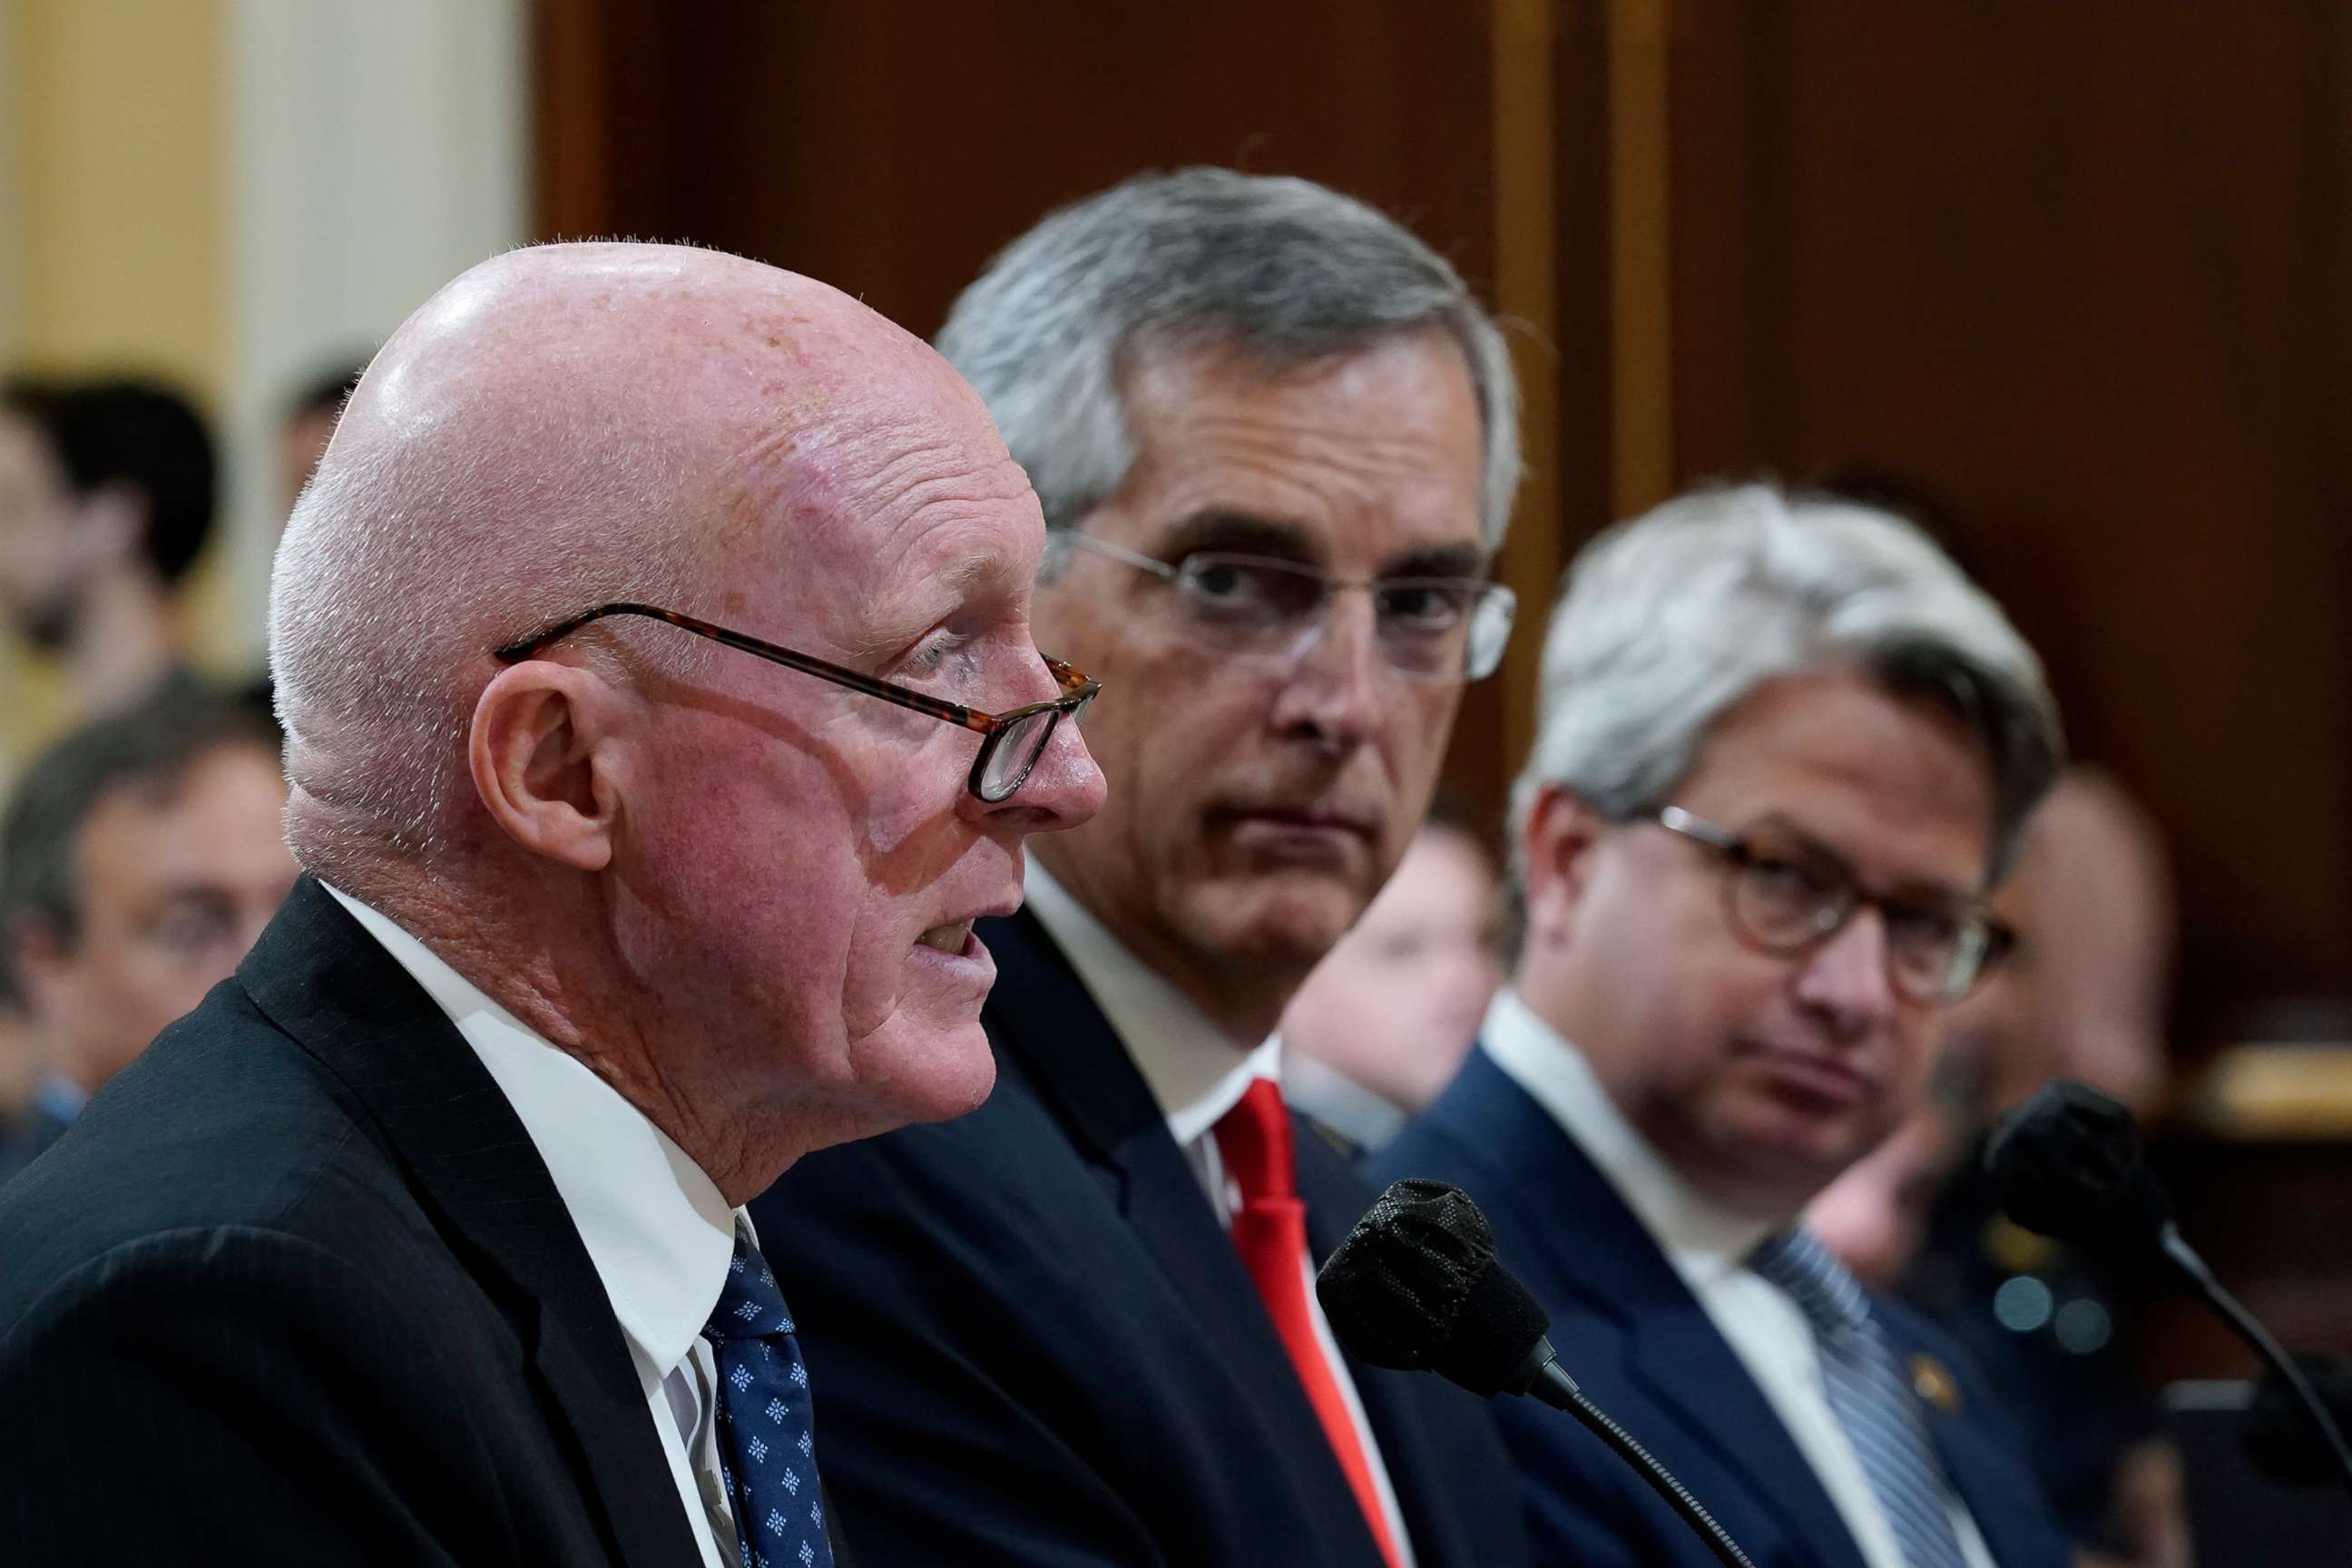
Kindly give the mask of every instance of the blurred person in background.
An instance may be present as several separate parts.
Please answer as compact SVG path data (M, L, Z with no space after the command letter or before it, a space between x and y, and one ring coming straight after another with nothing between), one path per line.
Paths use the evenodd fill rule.
M1281 1100L1273 1032L1289 998L1375 896L1425 815L1464 682L1492 672L1508 632L1510 595L1484 574L1506 526L1518 474L1516 386L1498 329L1446 262L1365 205L1304 181L1197 169L1139 177L1050 216L1007 248L956 303L938 343L982 395L1035 485L1051 532L1034 612L1039 635L1123 691L1087 730L1111 790L1099 819L1030 856L1021 915L981 923L1001 976L983 1016L1001 1066L996 1092L974 1115L803 1161L752 1212L803 1243L810 1267L791 1286L824 1390L844 1516L883 1561L1015 1565L1505 1568L1523 1556L1514 1482L1481 1403L1434 1378L1370 1369L1338 1351L1307 1281L1374 1195Z
M2110 775L2084 766L2066 773L2026 826L2016 871L1996 900L2020 937L2011 957L1988 984L1951 1011L1945 1092L1814 1201L1808 1223L1865 1277L1903 1295L1967 1346L2020 1417L2035 1465L2086 1568L2180 1568L2189 1556L2180 1461L2161 1430L2161 1405L2141 1375L2132 1306L2156 1284L2009 1223L1981 1171L1982 1134L1990 1122L2054 1077L2078 1079L2116 1097L2144 1122L2164 1108L2169 1077L2164 1027L2176 917L2167 856L2158 826Z
M2065 1547L1994 1394L1948 1338L1858 1281L1799 1223L1806 1203L1913 1113L1928 1081L1943 1014L1999 957L2003 934L1984 902L2058 763L2059 721L2038 661L1998 608L1918 531L1885 512L1751 486L1693 492L1597 539L1573 563L1545 644L1538 739L1513 796L1525 939L1461 1076L1370 1166L1377 1178L1440 1177L1484 1205L1505 1258L1549 1309L1561 1363L1702 1500L1761 1568L2061 1568ZM1530 1401L1499 1401L1496 1414L1520 1463L1540 1553L1589 1568L1711 1564L1700 1539L1590 1436Z
M333 365L300 384L281 408L277 445L278 483L280 517L289 514L331 439L337 420L367 366L364 356Z
M32 1047L45 1064L29 1118L10 1153L0 1156L0 1180L54 1143L89 1098L231 972L282 900L297 872L280 822L287 798L274 731L243 708L164 695L69 733L43 754L19 781L0 825L0 921L10 983L23 997Z
M281 409L278 438L278 524L282 527L327 449L342 410L366 368L364 360L339 363L299 385ZM253 672L237 689L237 696L260 713L275 715L275 687L266 668Z
M0 959L0 1173L9 1172L30 1157L24 1145L37 1114L37 1092L45 1063L45 1053L8 965Z
M89 717L131 705L163 685L194 691L181 595L184 581L213 533L216 498L215 447L203 418L185 396L156 382L122 378L48 380L19 378L0 385L0 615L32 649L63 666L78 713Z
M1297 992L1281 1019L1284 1099L1311 1118L1351 1158L1383 1146L1451 1081L1475 1040L1486 1007L1501 981L1501 889L1493 859L1475 832L1440 805L1417 834L1378 897Z

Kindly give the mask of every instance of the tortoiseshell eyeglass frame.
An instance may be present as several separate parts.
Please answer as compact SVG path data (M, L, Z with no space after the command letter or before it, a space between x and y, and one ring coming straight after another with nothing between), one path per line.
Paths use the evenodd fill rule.
M613 602L593 608L493 650L493 657L505 664L520 663L593 620L624 616L654 619L751 655L982 734L983 740L965 782L971 795L988 804L1000 804L1019 791L1044 753L1064 716L1075 724L1100 690L1100 685L1061 660L1040 656L1064 693L1059 698L996 713L983 711L915 690L681 613L635 602ZM1053 715L1011 781L992 791L983 785L997 752L1023 723L1043 714Z

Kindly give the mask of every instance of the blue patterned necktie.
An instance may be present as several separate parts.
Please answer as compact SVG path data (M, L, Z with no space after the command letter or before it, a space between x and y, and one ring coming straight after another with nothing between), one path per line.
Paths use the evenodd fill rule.
M703 1335L713 1346L719 1380L718 1413L722 1476L733 1515L742 1568L831 1568L833 1559L824 1525L814 1452L814 1422L808 1379L790 1316L772 1274L739 1218L734 1249L724 1288Z
M1750 1269L1790 1296L1808 1320L1818 1344L1828 1404L1847 1436L1909 1568L1967 1568L1947 1504L1942 1468L1894 1352L1871 1317L1867 1295L1854 1277L1809 1232L1797 1228L1777 1234L1761 1244L1748 1260Z

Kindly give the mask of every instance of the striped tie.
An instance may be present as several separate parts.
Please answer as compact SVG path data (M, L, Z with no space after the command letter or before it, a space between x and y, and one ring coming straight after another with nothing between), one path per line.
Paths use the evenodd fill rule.
M1871 1318L1868 1298L1862 1286L1817 1238L1800 1227L1769 1237L1749 1258L1750 1269L1790 1296L1810 1322L1819 1347L1827 1403L1847 1436L1909 1568L1967 1568L1952 1523L1941 1468L1911 1392L1890 1348Z

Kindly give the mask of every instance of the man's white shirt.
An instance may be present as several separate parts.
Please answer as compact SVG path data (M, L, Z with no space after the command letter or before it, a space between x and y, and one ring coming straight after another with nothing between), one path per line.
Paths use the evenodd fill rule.
M1897 1541L1825 1392L1818 1349L1809 1322L1792 1298L1744 1266L1748 1255L1779 1226L1727 1212L1691 1187L1625 1120L1580 1052L1507 987L1493 1000L1482 1028L1479 1047L1581 1147L1658 1245L1766 1397L1843 1518L1870 1568L1907 1568ZM1965 1505L1947 1490L1946 1505L1969 1568L1998 1568Z
M707 1568L733 1568L731 1510L720 1477L716 1431L715 1356L700 1332L716 1306L727 1278L738 1218L707 1174L640 1111L578 1059L541 1037L388 918L331 886L326 889L414 977L448 1017L498 1084L543 1159L620 1323L669 1468Z
M1213 1129L1258 1079L1279 1079L1279 1040L1270 1039L1248 1051L1239 1050L1184 994L1131 953L1030 856L1025 875L1026 906L1060 948L1128 1050L1167 1121L1170 1133L1198 1176L1221 1225L1229 1229L1241 1195L1224 1171ZM1406 1568L1415 1560L1380 1447L1312 1288L1313 1259L1302 1250L1299 1266L1308 1279L1308 1297L1318 1344L1341 1394L1370 1471L1388 1533Z

